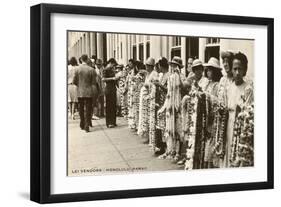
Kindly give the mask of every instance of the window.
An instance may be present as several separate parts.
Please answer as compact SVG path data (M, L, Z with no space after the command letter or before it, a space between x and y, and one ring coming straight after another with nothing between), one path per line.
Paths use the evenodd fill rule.
M144 45L143 44L139 44L139 60L142 62L144 62Z
M214 46L210 47L206 47L205 52L205 62L209 62L207 61L211 58L209 57L214 57L218 59L219 61L219 53L220 47L218 46Z
M133 59L136 60L137 60L137 56L136 58L137 54L137 50L135 49L137 49L135 45L133 47Z
M177 36L173 37L172 38L172 45L173 47L178 46L182 45L181 44L181 37Z
M172 48L171 53L171 58L173 58L175 56L181 57L181 48L179 47L175 47L177 48Z
M199 54L199 38L195 37L187 37L186 40L186 59L187 61L189 57L191 57L198 58Z
M146 60L149 56L150 58L150 42L147 42L146 45Z
M218 38L207 38L207 44L219 44L220 43L220 39Z

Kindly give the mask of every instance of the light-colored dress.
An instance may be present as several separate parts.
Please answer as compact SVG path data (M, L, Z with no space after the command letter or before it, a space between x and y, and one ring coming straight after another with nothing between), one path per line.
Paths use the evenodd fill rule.
M225 107L226 106L228 101L227 100L227 92L229 87L233 81L233 79L226 76L223 76L220 80L218 90L218 100L221 105Z
M75 74L76 68L77 70L76 66L69 65L68 68L68 102L78 102L78 95L77 86L73 84L73 79Z
M230 167L231 162L230 164L231 149L233 141L233 134L234 124L237 113L237 106L240 106L247 102L250 103L252 102L252 97L251 97L253 94L249 86L249 83L245 82L244 82L240 85L236 85L233 81L229 86L226 94L227 96L227 106L229 114L228 115L227 131L226 144L226 154L225 154L223 166L226 167ZM243 100L243 99L247 101L243 101Z
M181 128L181 118L180 111L181 103L180 82L181 84L180 76L179 74L174 72L175 73L170 73L170 76L168 77L167 84L167 94L165 102L163 106L159 111L159 113L163 112L164 110L166 113L166 124L165 131L164 135L166 144L167 144L167 148L166 152L170 154L172 154L176 152L177 147L176 145L180 139L182 126Z
M147 138L149 137L149 144L152 145L154 144L152 138L155 134L155 130L153 130L154 127L155 129L155 124L152 129L152 127L152 126L151 122L156 121L152 119L153 115L153 112L154 114L152 107L153 107L155 111L155 86L152 82L159 79L158 74L156 70L153 70L151 73L146 75L145 79L144 84L141 88L140 93L139 116L138 129L138 135L142 137Z

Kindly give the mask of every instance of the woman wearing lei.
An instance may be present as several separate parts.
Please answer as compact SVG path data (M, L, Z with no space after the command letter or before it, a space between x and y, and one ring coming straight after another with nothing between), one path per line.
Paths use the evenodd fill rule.
M182 61L180 57L175 56L169 63L170 65L170 74L167 81L167 94L165 102L162 108L157 112L162 114L165 110L166 118L166 124L164 136L167 147L166 152L158 158L165 158L167 157L175 160L173 161L178 161L180 157L181 141L181 116L180 112L181 106L181 91L182 81L180 75L180 70L183 66L182 65Z
M154 86L153 82L158 80L158 72L154 69L155 65L155 60L150 57L146 60L145 65L146 71L142 74L145 74L145 80L143 85L141 88L140 92L139 117L138 130L137 134L143 138L144 138L144 143L149 143L151 147L154 147L153 139L154 139L155 130L152 129L155 128L155 124L151 123L151 122L155 121L155 117L153 113L153 111L151 111L152 106L153 106L155 110L155 94L152 94L153 90L155 86ZM154 100L151 99L153 98Z
M228 115L229 116L227 126L226 147L226 151L224 159L224 167L233 167L235 164L239 142L239 139L236 138L244 135L239 131L234 131L235 126L235 122L239 117L241 110L248 109L253 110L253 85L249 82L245 82L244 78L247 72L248 66L248 60L245 54L239 52L234 55L232 65L233 81L230 85L226 93L227 97L227 101ZM245 145L249 144L253 144L251 139L248 143L244 143ZM253 134L249 137L253 139ZM253 154L251 155L252 150L249 155L253 157ZM240 128L244 126L240 126Z
M166 58L162 57L158 61L156 65L160 72L159 77L159 81L155 81L154 84L156 87L155 103L156 105L156 112L164 105L165 100L167 93L167 84L168 78L170 75L168 61ZM166 145L164 137L165 127L166 126L165 113L156 113L156 119L155 143L156 149L157 149L155 153L158 155L160 155L164 153L166 149Z
M206 95L206 130L205 137L206 141L205 142L204 163L204 168L213 168L214 166L213 161L214 157L215 137L215 133L213 133L213 127L215 123L215 113L217 106L217 100L218 94L219 82L222 76L221 70L218 59L211 57L208 62L207 64L204 64L205 68L205 77L209 78L208 79L208 82L206 86L203 90Z

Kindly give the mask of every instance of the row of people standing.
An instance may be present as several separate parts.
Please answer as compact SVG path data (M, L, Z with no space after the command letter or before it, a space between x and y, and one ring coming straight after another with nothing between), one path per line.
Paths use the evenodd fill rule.
M253 166L253 87L252 82L245 80L248 62L246 55L242 53L223 52L221 55L223 61L225 76L222 75L222 70L217 59L213 57L209 59L208 63L204 64L198 59L192 61L191 70L182 73L183 66L182 61L179 57L174 57L169 63L166 58L161 58L156 64L153 58L146 59L145 67L140 68L131 61L131 68L126 80L127 93L128 117L128 126L144 139L144 143L150 144L152 151L159 155L159 158L169 158L180 164L184 164L186 169L241 166Z

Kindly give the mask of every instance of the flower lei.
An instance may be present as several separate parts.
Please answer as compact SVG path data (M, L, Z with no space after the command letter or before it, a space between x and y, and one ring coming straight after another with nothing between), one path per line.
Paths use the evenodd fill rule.
M195 95L195 93L191 92L190 95L185 95L182 101L182 126L183 132L182 130L182 135L184 139L187 143L186 155L185 170L189 170L193 169L194 159L193 161L195 150L195 145L196 129L197 113L198 99Z
M150 88L150 98L149 115L149 145L151 146L151 150L154 152L159 151L159 150L156 146L156 132L155 134L156 128L156 93L156 87L153 83Z
M236 167L253 166L254 164L254 106L253 104L248 106L244 106L237 116L234 125L233 144L232 144L230 161L232 167Z
M224 155L225 157L226 143L227 128L228 114L228 110L224 107L217 104L214 107L214 112L215 114L212 131L212 135L215 139L215 144L214 148L215 154L218 158L223 159Z
M136 129L136 124L134 118L133 102L135 87L134 88L135 82L133 79L134 78L133 74L129 74L128 87L129 87L128 92L128 127L131 129Z

